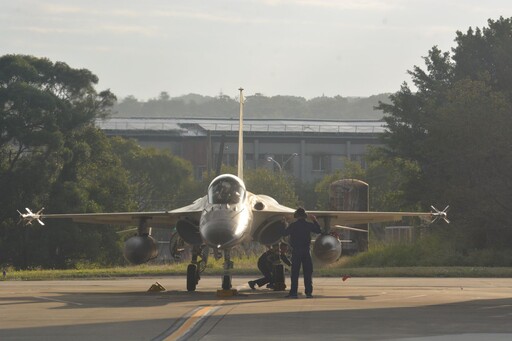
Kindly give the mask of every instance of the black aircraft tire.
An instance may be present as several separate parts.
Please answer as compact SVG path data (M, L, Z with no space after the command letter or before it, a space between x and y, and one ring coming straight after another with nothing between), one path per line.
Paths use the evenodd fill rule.
M195 291L197 283L198 283L197 272L197 266L194 264L189 264L187 268L187 291Z
M222 285L222 289L225 290L230 290L232 287L231 280L231 276L227 275L225 275L223 276Z

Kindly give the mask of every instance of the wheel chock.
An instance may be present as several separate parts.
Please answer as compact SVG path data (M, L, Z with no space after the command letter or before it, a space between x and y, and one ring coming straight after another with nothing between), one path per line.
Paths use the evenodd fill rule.
M238 290L236 289L230 289L228 290L221 289L217 290L217 296L220 297L230 297L238 295Z
M155 282L148 290L148 292L161 292L166 290L159 282Z

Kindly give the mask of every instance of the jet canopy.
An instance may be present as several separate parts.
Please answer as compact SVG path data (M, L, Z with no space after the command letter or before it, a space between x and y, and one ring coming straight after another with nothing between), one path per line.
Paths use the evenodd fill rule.
M241 180L234 176L227 175L223 175L214 179L210 185L208 191L208 201L213 204L236 204L242 201L245 196L245 188Z

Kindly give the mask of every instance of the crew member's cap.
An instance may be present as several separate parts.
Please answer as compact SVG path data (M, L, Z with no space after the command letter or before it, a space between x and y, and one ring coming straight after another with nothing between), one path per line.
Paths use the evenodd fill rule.
M295 211L294 216L294 218L307 218L307 215L304 208L300 207Z

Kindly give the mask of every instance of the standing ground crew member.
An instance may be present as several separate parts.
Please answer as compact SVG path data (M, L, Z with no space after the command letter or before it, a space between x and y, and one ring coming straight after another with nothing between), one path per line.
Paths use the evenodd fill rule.
M293 298L298 298L298 280L301 264L303 268L303 273L306 298L313 298L312 293L313 289L312 282L313 265L310 253L311 233L321 233L321 229L319 223L314 215L309 215L309 217L313 222L305 221L308 216L303 208L301 206L295 211L294 216L297 220L289 225L284 232L284 236L290 235L290 246L292 247L291 286L289 293L286 297Z
M273 275L273 266L275 262L282 261L289 266L292 266L285 254L286 248L283 247L283 252L281 252L280 244L274 244L271 248L261 255L258 260L258 267L264 276L262 278L252 281L248 282L250 288L254 290L256 283L260 287L268 283L267 288L273 289L274 280Z

